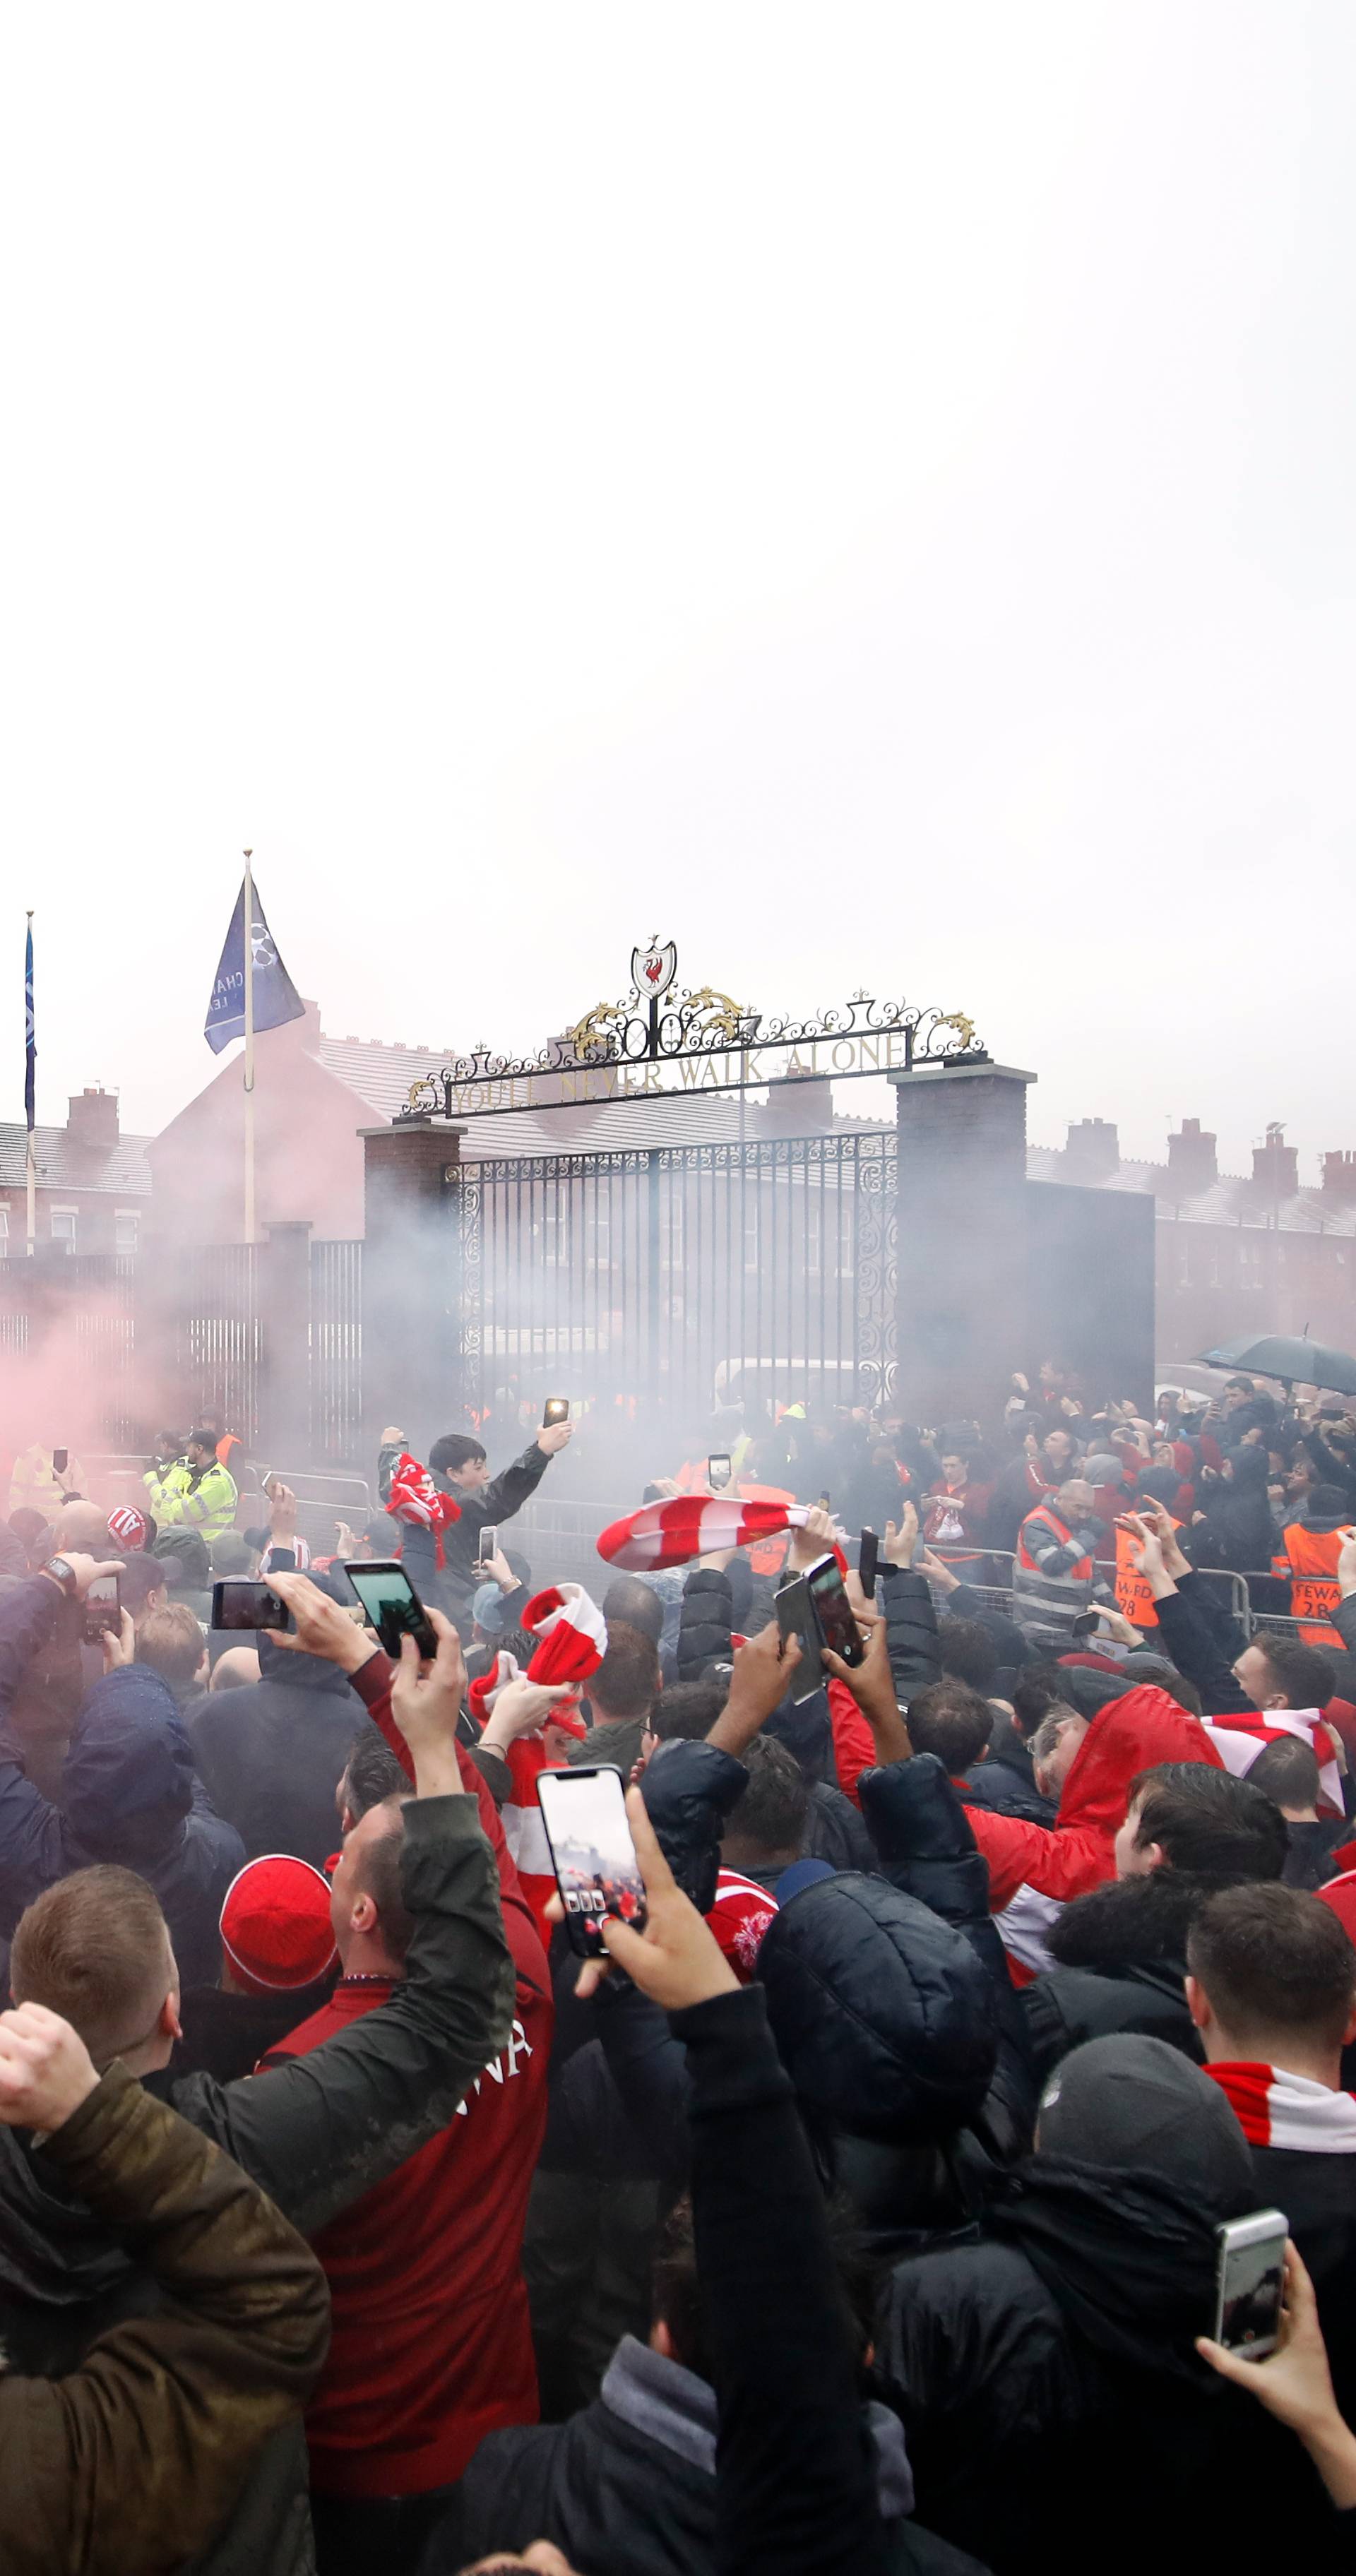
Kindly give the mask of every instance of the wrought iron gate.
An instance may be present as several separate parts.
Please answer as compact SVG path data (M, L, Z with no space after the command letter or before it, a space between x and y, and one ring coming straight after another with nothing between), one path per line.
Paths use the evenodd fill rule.
M842 1135L596 1154L467 1161L460 1172L458 1334L462 1385L467 1403L479 1408L513 1385L525 1395L557 1391L609 1401L643 1396L692 1421L704 1419L733 1382L781 1400L868 1400L893 1389L895 1351L896 1142L892 1130Z

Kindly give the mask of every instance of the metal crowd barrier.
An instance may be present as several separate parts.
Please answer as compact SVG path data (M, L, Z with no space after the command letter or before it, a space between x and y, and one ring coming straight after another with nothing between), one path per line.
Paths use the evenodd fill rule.
M1009 1618L1013 1617L1013 1573L1015 1560L1012 1552L988 1549L982 1550L935 1547L929 1551L956 1573L982 1606ZM943 1609L950 1595L930 1585L935 1606Z
M297 1529L314 1555L328 1555L335 1551L335 1523L344 1520L359 1538L366 1522L373 1517L374 1499L370 1483L360 1476L277 1468L271 1471L298 1496ZM258 1520L268 1520L267 1499L258 1493ZM251 1511L249 1526L256 1525Z

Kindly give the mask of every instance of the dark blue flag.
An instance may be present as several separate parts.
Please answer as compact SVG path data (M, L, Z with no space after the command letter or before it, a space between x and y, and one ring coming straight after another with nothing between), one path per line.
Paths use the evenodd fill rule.
M245 1032L244 951L245 886L243 880L218 967L204 1029L206 1040L216 1053ZM256 1030L271 1029L304 1015L305 1007L283 965L267 925L255 890L253 894L251 931L253 955L253 1023Z
M30 917L26 942L25 990L26 1008L26 1041L24 1098L27 1130L32 1134L35 1124L35 1074L36 1056L34 1002L34 963L33 938Z

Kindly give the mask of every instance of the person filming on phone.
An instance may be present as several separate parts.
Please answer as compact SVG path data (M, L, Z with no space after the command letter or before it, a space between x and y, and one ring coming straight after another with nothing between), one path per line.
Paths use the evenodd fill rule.
M486 1579L483 1535L516 1515L531 1498L550 1460L568 1445L574 1428L567 1417L545 1421L527 1450L493 1479L483 1444L471 1434L448 1433L433 1442L425 1469L410 1453L403 1431L390 1425L383 1434L378 1469L380 1500L402 1529L402 1561L423 1603L441 1609L453 1622L465 1644L472 1639L474 1594ZM550 1399L549 1413L561 1400Z

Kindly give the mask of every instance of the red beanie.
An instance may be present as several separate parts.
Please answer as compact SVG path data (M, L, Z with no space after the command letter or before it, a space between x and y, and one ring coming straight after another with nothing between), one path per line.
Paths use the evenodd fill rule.
M111 1540L126 1552L136 1552L144 1549L147 1535L147 1523L144 1515L134 1506L121 1506L109 1514L108 1525Z
M224 1955L235 1978L249 1993L262 1994L306 1988L323 1975L335 1957L328 1881L310 1865L290 1855L267 1855L246 1864L227 1891L220 1922Z

